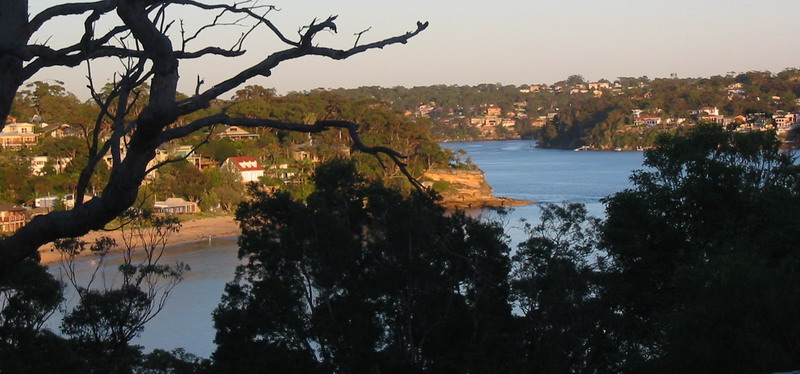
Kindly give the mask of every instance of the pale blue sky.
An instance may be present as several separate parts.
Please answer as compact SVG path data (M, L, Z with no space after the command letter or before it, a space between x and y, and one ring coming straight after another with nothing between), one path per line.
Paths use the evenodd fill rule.
M332 61L314 57L288 62L276 69L272 77L256 80L252 83L276 88L279 92L340 87L451 84L502 83L507 84L552 83L578 73L590 80L604 78L612 80L620 76L666 77L675 72L680 77L695 77L755 70L778 72L787 67L800 67L800 21L800 0L726 1L688 0L575 0L421 1L273 1L282 11L272 14L273 21L293 36L298 27L314 19L338 13L339 33L318 37L319 44L340 47L352 46L355 32L372 27L362 40L366 42L412 30L417 20L430 22L429 29L406 44L369 52L344 61ZM250 57L232 60L210 59L200 63L184 63L182 90L189 92L197 74L212 83L281 46L263 29L249 41ZM65 79L71 90L80 91L85 82L86 68L76 71L51 70L39 74L36 79ZM76 23L65 20L55 28L40 34L40 38L52 37L51 44L70 37ZM214 33L226 46L235 40L238 30L229 34ZM31 0L32 13L53 0ZM98 65L96 72L108 76L109 70ZM198 20L192 13L186 18Z

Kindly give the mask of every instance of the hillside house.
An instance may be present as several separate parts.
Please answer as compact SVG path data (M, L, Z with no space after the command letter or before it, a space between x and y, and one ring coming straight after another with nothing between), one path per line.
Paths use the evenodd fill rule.
M773 114L772 118L775 122L777 128L784 127L789 127L793 125L797 122L797 113L791 113L780 112Z
M37 144L38 135L34 131L35 125L28 123L13 123L6 124L2 131L0 131L0 147L16 150L22 149L21 148Z
M706 114L700 114L698 117L698 121L701 122L715 124L723 124L724 116L720 115Z
M182 198L168 198L164 201L155 201L153 208L153 214L167 214L172 215L181 214L196 213L200 211L197 203L185 200Z
M222 168L235 173L239 175L242 183L259 182L259 178L265 175L265 170L263 166L259 165L256 159L252 157L230 157L224 161L220 168Z
M57 174L59 174L63 172L71 160L71 158L67 157L55 157L51 158L47 156L35 156L30 158L30 164L31 171L34 176L41 176L45 174L45 166L47 166L48 162L52 162L53 171Z
M501 116L502 114L502 108L496 105L491 105L486 109L486 113L487 117L493 117Z
M48 196L35 197L34 202L34 207L39 208L44 208L51 209L55 208L58 204L64 200L65 196L48 195Z
M644 125L649 126L653 126L658 125L662 123L662 121L661 117L650 115L641 115L634 120L634 124L640 126Z
M225 126L221 132L214 136L219 139L228 138L232 140L241 140L258 138L259 136L258 134L254 134L244 130L237 126Z
M0 233L13 233L25 225L26 221L26 216L25 214L26 208L12 204L0 204Z
M309 160L314 163L321 161L317 155L313 150L314 147L312 145L304 144L302 145L295 145L292 149L292 158L298 161Z
M186 161L190 163L202 171L209 167L213 167L217 165L216 164L215 160L209 157L201 156L197 154L192 154L191 156L187 157Z
M778 134L783 134L789 131L798 121L798 117L797 113L776 112L772 117L775 122L776 129Z
M512 129L515 127L516 123L517 122L513 119L503 119L500 124L503 127Z
M279 179L286 182L291 180L299 175L299 171L294 168L289 168L288 163L279 163L281 164L270 165L268 172L268 177Z
M705 114L713 116L718 116L720 115L719 111L717 107L702 107L698 109L697 110L697 116L701 116Z
M536 92L548 90L549 86L545 84L540 84L542 85L530 85L529 88L529 92Z
M431 105L430 105L422 104L424 105L419 105L416 112L416 115L420 117L426 117L430 115L432 111L434 111L435 107Z
M84 135L80 127L74 127L67 124L55 124L49 125L44 123L40 131L41 136L47 136L51 137L60 138L71 136L81 137Z
M587 87L591 90L609 89L611 87L610 82L590 82Z

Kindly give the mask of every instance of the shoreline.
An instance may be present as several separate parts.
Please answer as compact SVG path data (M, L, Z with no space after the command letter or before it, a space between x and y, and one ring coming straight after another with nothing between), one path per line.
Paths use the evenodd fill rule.
M531 139L519 137L514 138L491 139L481 139L459 140L438 140L435 142L444 144L451 143L462 143L483 142L506 141L525 140L529 140L533 141L536 139Z
M228 216L207 217L204 217L182 221L180 230L170 236L167 242L166 248L192 243L206 241L214 238L227 237L236 237L240 235L241 231L233 215ZM120 245L122 245L122 233L118 230L112 231L93 231L81 237L82 240L91 243L101 237L106 236L115 240L119 244L109 253L115 253L120 251ZM53 243L49 243L39 248L40 262L43 265L58 265L61 259L59 252L55 251ZM87 250L77 256L77 258L85 258L91 256L91 252Z
M167 249L181 245L200 242L218 238L237 237L241 235L241 231L233 215L212 217L200 217L181 222L181 229L169 237L166 247ZM532 204L536 202L505 197L492 197L491 198L466 201L444 201L440 204L447 209L461 209L521 206ZM111 231L91 231L79 239L91 243L97 239L104 236L114 239L119 244L109 252L112 253L120 252L122 243L122 232L118 230ZM55 251L53 243L49 243L39 248L40 264L45 265L59 265L61 258L59 252ZM87 250L78 255L77 259L83 259L92 256L91 252Z
M492 196L491 198L469 200L467 201L444 201L440 204L447 209L458 209L489 208L511 207L516 206L525 206L537 203L534 201L524 200L501 196L499 197Z

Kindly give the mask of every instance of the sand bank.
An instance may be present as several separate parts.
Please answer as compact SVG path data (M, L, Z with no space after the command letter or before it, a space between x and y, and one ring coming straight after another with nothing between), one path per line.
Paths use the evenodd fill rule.
M218 216L220 217L201 218L182 222L180 231L171 235L168 241L168 245L173 245L207 240L210 238L233 236L238 236L241 232L233 216ZM48 264L57 263L60 259L59 253L53 250L52 244L43 245L39 250L42 264ZM122 240L120 231L93 231L82 237L82 240L92 243L96 239L103 236L111 237L121 244Z

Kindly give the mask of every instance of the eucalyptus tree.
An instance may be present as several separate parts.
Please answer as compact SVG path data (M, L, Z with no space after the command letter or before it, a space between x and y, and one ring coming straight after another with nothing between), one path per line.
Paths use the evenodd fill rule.
M352 48L340 49L318 45L317 34L337 31L336 16L313 21L299 29L296 35L285 33L271 20L277 8L250 1L214 4L200 0L107 0L59 3L30 17L28 0L10 0L4 2L0 15L0 118L8 115L17 90L38 71L54 66L75 67L85 63L90 67L99 59L118 58L122 67L109 87L96 88L91 75L88 84L93 100L100 110L87 134L88 157L76 184L76 203L73 209L36 217L20 230L0 241L0 278L26 258L34 254L39 246L60 238L79 236L102 227L135 203L140 184L149 172L160 165L151 163L160 145L219 124L270 128L309 133L321 132L332 127L348 130L356 148L376 156L385 155L402 166L401 154L385 147L368 147L358 137L357 124L334 117L308 124L265 118L238 117L205 111L216 99L257 77L268 77L279 64L307 56L320 56L340 60L371 50L404 43L426 29L427 23L418 22L412 31L368 43L358 43L365 38L360 32ZM215 56L220 58L245 56L244 41L264 31L267 35L256 36L278 40L284 46L246 68L231 71L228 77L210 87L205 87L199 76L192 96L183 97L177 92L181 61ZM73 44L53 46L41 34L42 27L56 19L79 20L75 26L84 32ZM100 196L87 201L82 200L93 174L107 153L111 155L111 172ZM242 35L227 48L214 45L198 45L200 36L229 26L244 27ZM213 20L192 30L179 16L188 9L209 13Z

